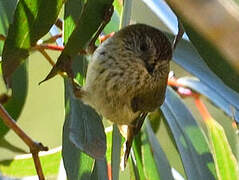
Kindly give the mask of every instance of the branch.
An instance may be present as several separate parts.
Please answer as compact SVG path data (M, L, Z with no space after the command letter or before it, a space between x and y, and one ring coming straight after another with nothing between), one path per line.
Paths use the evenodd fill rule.
M58 51L63 51L64 47L62 46L53 45L49 44L39 44L35 46L34 45L33 49L38 50L42 50L46 49Z
M8 113L2 105L0 103L0 116L7 127L8 127L14 131L24 142L29 148L34 160L34 162L37 173L40 180L44 180L45 179L43 173L39 158L38 153L41 151L46 151L49 149L40 143L34 141L18 126L15 121Z

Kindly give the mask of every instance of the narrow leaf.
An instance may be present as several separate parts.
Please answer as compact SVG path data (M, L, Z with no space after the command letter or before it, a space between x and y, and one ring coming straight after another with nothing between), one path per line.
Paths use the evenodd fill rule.
M167 0L167 2L184 24L185 29L189 38L212 71L216 73L224 82L226 84L239 93L239 84L234 81L239 78L239 76L238 49L239 44L237 38L238 34L239 33L235 30L239 28L239 24L237 9L238 7L236 3L227 3L223 1L214 1L210 2L206 1L202 4L200 0L192 1L183 1L175 0L177 1ZM216 18L220 21L215 21ZM198 13L194 14L197 10Z
M239 169L238 164L234 155L233 154L222 126L213 119L208 119L206 122L209 134L209 138L213 153L213 157L214 159L218 177L218 179L223 180L238 180L239 174Z
M3 61L2 65L3 75L5 81L8 86L10 86L11 77L13 73L17 68L29 55L30 48L35 45L40 38L48 32L51 27L55 22L57 17L64 2L64 0L50 0L52 1L44 0L37 0L33 1L25 0L20 0L17 5L14 16L13 24L11 24L8 31L8 35L4 45L3 54Z
M111 150L112 148L111 160L112 172L112 176L113 180L118 180L119 178L120 162L121 148L122 142L122 138L121 136L118 128L117 125L113 125L112 140L112 146Z
M4 106L7 111L16 122L21 113L26 99L28 87L28 86L27 64L29 63L25 62L19 66L13 74L12 77L12 95L8 101L4 104ZM5 135L9 130L9 129L3 122L1 118L0 119L0 139L5 136Z
M168 123L173 135L181 157L186 174L189 179L199 180L204 179L215 179L214 174L215 176L215 170L213 166L212 170L208 168L212 165L213 159L208 147L205 137L201 130L198 126L195 119L187 108L180 99L178 95L170 88L168 88L166 94L166 99L164 103L161 108Z
M98 1L92 0L88 0L85 4L80 17L75 28L71 34L65 47L63 51L59 57L56 64L52 69L45 79L42 81L45 81L53 77L60 71L68 71L67 66L71 65L72 58L78 54L79 52L85 48L87 43L91 38L95 32L96 32L100 25L103 21L105 17L106 12L108 11L111 6L113 2L113 0L102 0Z
M148 179L156 179L160 180L160 176L159 175L160 171L158 171L155 160L152 153L148 138L145 132L145 131L142 133L141 140L143 143L141 149L142 147L142 157L144 172L147 180Z
M158 174L159 172L160 179L164 180L165 179L169 180L173 180L173 178L170 165L165 153L164 152L161 147L153 131L149 122L147 121L146 120L145 128L145 132L147 136L147 138L149 142L154 159L156 164L157 170Z
M8 100L7 102L3 104L5 108L12 117L16 120L17 120L20 115L26 99L28 85L27 80L28 77L26 67L27 69L27 63L23 63L16 71L13 75L12 86L12 96ZM15 0L11 0L13 1L0 1L0 34L6 35L9 27L13 19L14 11L16 7L17 1ZM0 140L9 130L9 129L3 122L1 118L0 119ZM0 72L0 76L2 82L2 61L0 61L0 67L1 65ZM4 41L0 41L0 53L2 52L3 44Z
M91 175L91 180L106 180L110 179L108 177L108 171L106 159L105 158L102 160L96 160L95 162L93 171Z
M71 122L69 104L70 104L69 100L65 103L66 108L66 112L64 125L63 130L63 140L62 153L64 165L68 179L73 180L77 180L84 177L86 179L90 179L92 169L94 160L86 155L71 142L69 137L70 135L70 128ZM67 95L70 92L66 92Z
M136 175L136 177L138 176L140 180L144 180L146 179L144 171L142 159L141 146L142 146L141 139L141 134L139 134L134 138L131 152L132 161L133 161ZM133 149L133 152L132 151ZM132 154L133 153L133 156Z

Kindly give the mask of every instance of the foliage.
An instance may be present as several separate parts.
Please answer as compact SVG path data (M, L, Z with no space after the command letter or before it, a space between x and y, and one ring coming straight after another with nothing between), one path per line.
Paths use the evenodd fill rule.
M190 77L177 78L173 76L169 79L169 85L167 89L165 102L157 111L148 116L140 133L134 140L131 155L129 159L127 171L131 179L178 179L182 176L187 179L230 179L235 180L239 178L238 159L238 140L236 123L239 123L239 91L237 82L239 71L238 66L231 66L231 56L224 53L220 47L205 34L199 31L196 23L176 5L169 0L167 1L172 9L167 6L164 1L142 0L157 17L158 21L168 24L168 28L175 32L171 25L178 23L175 13L184 26L187 36L180 41L174 53L172 65L179 64L186 72L191 73ZM65 97L65 121L63 129L62 157L68 179L119 179L124 176L120 171L120 158L123 141L116 126L106 133L100 116L91 108L83 104L80 100L75 98L73 92L71 84L67 78L60 72L65 69L68 64L72 65L75 79L83 85L88 61L87 57L79 54L87 45L103 21L106 10L114 3L115 9L113 16L109 24L103 30L107 34L113 31L117 31L120 27L128 24L131 17L131 4L130 0L123 6L122 1L116 0L67 0L31 0L10 1L0 1L0 33L6 36L2 47L0 43L2 61L0 75L6 84L5 91L0 93L0 102L13 118L17 121L20 115L26 99L28 82L28 57L35 51L39 51L47 57L44 49L59 49L60 44L51 46L39 40L49 32L54 36L61 30L54 25L61 11L64 17L64 25L63 29L64 39L64 47L51 73L51 77L60 73L64 79ZM0 162L0 171L5 174L17 176L32 175L32 169L25 173L20 169L15 170L20 172L12 172L15 166L30 167L28 158L23 160L5 161ZM45 175L56 174L60 159L60 153L41 156ZM211 104L225 113L229 118L213 118L206 107L212 106ZM169 150L163 145L161 137L163 132L167 134L166 140L175 150L175 154L169 154ZM4 137L9 130L0 118L0 140ZM180 156L180 162L174 162L170 159L175 156ZM174 37L171 32L165 32L172 42ZM6 101L2 101L3 97L7 97ZM227 26L225 21L221 26ZM54 167L49 163L54 161ZM177 168L175 172L176 165L184 169Z

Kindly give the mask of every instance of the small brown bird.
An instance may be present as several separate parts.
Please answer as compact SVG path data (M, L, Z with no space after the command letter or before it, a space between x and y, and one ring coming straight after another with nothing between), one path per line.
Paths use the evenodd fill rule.
M136 24L125 27L102 43L94 52L88 67L85 84L81 90L81 98L85 104L87 104L94 108L98 113L102 115L107 119L118 125L122 133L126 139L126 148L124 158L124 167L128 158L133 138L139 131L148 112L152 112L164 102L169 70L169 62L172 56L172 48L171 44L165 35L159 30L150 26L142 24ZM128 127L126 133L123 128L124 124Z

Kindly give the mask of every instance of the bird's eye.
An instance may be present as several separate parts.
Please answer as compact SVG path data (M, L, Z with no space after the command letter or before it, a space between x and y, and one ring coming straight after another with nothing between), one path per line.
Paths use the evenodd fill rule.
M148 49L148 47L146 43L142 43L140 46L140 50L143 51L147 51Z

